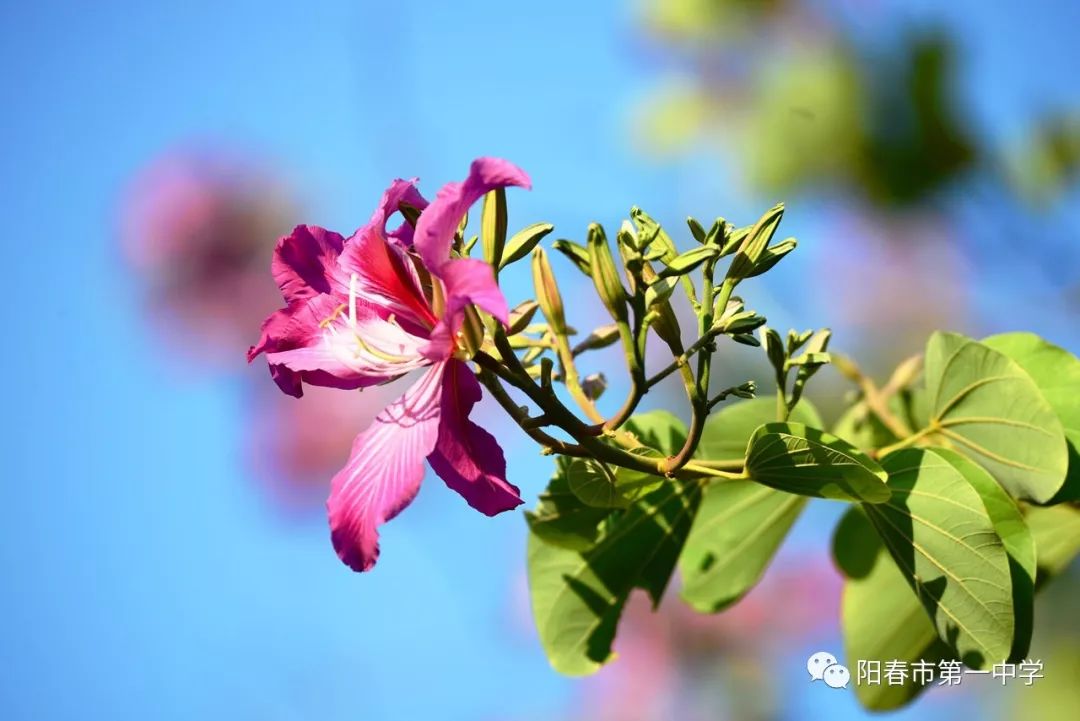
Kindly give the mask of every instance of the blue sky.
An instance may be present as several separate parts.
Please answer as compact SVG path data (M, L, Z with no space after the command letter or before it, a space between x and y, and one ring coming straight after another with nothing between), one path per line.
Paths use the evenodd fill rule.
M347 574L330 551L321 513L286 525L260 502L236 444L245 399L238 379L266 371L241 365L222 378L176 371L146 328L114 243L117 192L134 171L163 148L190 137L223 137L272 155L306 198L311 222L346 231L363 221L391 177L420 175L428 191L463 175L473 156L503 155L530 171L536 190L511 194L514 225L550 219L574 237L594 218L613 224L635 202L672 221L688 213L749 215L761 200L702 176L702 162L656 167L634 152L627 117L660 76L641 55L631 8L623 3L316 3L270 8L267 3L4 3L0 8L4 158L0 173L10 288L3 321L10 338L2 361L10 408L2 437L9 470L0 486L0 659L0 710L6 719L466 719L555 717L570 703L575 684L554 674L508 601L523 571L524 524L516 514L481 520L438 482L427 483L414 507L385 529L383 561L372 575ZM987 136L1006 135L1024 124L1022 104L1061 102L1077 96L1071 41L1052 42L1078 19L1067 3L1030 3L1031 11L1009 17L973 1L944 10L952 22L967 22L972 48L964 94ZM531 500L548 473L512 431L502 431L512 473ZM806 526L825 549L824 511ZM788 230L816 232L812 212ZM855 716L854 706L840 701L837 713Z

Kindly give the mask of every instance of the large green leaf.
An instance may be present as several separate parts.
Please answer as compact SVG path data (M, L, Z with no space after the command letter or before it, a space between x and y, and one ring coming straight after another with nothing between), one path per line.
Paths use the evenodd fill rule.
M770 423L759 427L751 437L747 451L745 471L751 480L776 489L807 496L874 503L881 503L889 499L889 488L886 484L886 474L878 464L846 441L800 423Z
M699 612L714 612L723 609L741 598L758 582L786 535L806 504L805 497L779 491L748 481L721 481L706 485L699 509L678 564L683 581L681 596ZM763 397L736 403L722 409L707 421L698 454L709 460L738 462L742 460L750 436L756 428L775 417L776 409L775 399ZM814 427L822 423L816 410L805 399L791 412L792 419Z
M1080 508L1066 504L1062 504L1050 507L1030 507L1026 509L1025 518L1034 538L1037 551L1038 568L1037 585L1041 588L1046 581L1068 568L1080 552Z
M674 455L681 447L686 439L687 431L682 421L672 413L662 410L654 410L636 414L629 419L622 429L635 435L642 444L655 449L666 455Z
M959 453L948 449L932 448L933 452L945 460L958 470L979 495L997 534L1002 541L1008 555L1013 596L1014 616L1014 638L1009 660L1015 662L1023 660L1028 653L1033 629L1034 605L1034 586L1037 573L1035 541L1018 505L985 469Z
M617 487L617 479L614 471L601 461L589 458L574 458L568 466L566 472L568 487L575 496L587 506L601 509L624 508L631 502L622 495Z
M561 456L556 459L556 470L547 488L539 497L539 503L534 511L527 511L525 515L531 531L546 542L576 550L585 550L595 544L602 534L604 521L612 514L610 510L586 506L571 490L568 482L567 471L573 459Z
M888 503L863 506L903 575L919 597L934 622L940 637L948 642L968 666L976 669L1009 657L1014 635L1014 613L1009 557L980 496L960 471L931 449L905 449L888 455L882 463L888 472L892 496Z
M1044 502L1052 498L1063 484L1068 466L1068 450L1061 422L1032 379L1018 364L1002 353L975 341L960 344L954 336L937 333L928 344L925 370L930 409L929 428L937 436L986 468L1016 497Z
M701 485L695 481L672 481L635 503L618 517L608 521L606 532L595 546L581 553L547 543L534 533L529 534L528 563L533 614L541 641L551 663L556 670L569 675L583 675L595 672L611 657L611 649L620 613L633 588L643 588L657 606L668 583L699 503Z
M755 430L762 425L776 420L776 396L761 396L754 399L735 402L712 414L706 421L695 456L709 461L740 462L744 459L749 439ZM791 412L789 421L801 423L814 428L822 428L823 424L817 410L804 398Z
M606 521L617 517L612 508L601 504L591 505L582 501L579 495L588 484L578 477L573 489L570 482L571 469L576 468L579 475L584 460L561 456L556 459L556 469L547 488L540 496L536 509L525 514L531 530L546 542L574 550L584 551L594 545L602 535ZM686 434L685 426L677 417L667 411L651 411L633 416L623 428L635 435L644 447L650 447L665 455L671 455L683 444ZM626 495L625 500L620 494L614 504L624 508L629 502L653 490L654 479L662 483L664 479L635 473L620 468L614 469L615 483Z
M1044 397L1053 409L1062 423L1069 446L1068 474L1064 485L1052 500L1056 502L1080 499L1080 359L1071 353L1044 340L1035 334L1018 332L992 336L981 341L986 345L1008 356L1020 365L1035 382Z
M834 534L833 551L837 564L845 577L841 608L841 620L845 642L845 658L878 663L882 670L888 661L897 660L910 664L921 660L933 663L953 657L953 653L941 639L927 612L907 582L862 509L853 506L842 518ZM904 705L927 687L909 676L903 684L855 684L856 695L863 705L874 710L889 710Z

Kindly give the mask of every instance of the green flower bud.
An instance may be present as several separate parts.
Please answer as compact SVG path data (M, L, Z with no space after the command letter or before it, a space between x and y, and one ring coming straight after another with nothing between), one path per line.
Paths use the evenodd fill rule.
M556 281L546 254L542 247L538 247L533 251L532 264L532 274L537 301L544 314L553 333L559 336L566 336L567 330L565 319L563 302Z
M603 303L614 320L621 323L627 322L628 318L626 293L618 274L608 241L602 227L594 223L588 227L588 248L592 280Z
M482 206L481 217L481 235L483 246L484 258L494 269L499 269L502 264L502 258L506 240L508 221L505 188L497 188L485 194Z
M752 276L760 259L765 251L775 232L783 215L784 207L782 203L775 206L763 215L742 241L737 253L729 269L727 277L736 281Z

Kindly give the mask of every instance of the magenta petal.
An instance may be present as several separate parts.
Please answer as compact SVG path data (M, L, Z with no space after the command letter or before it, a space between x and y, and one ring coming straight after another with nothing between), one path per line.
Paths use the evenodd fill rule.
M248 350L247 358L250 363L261 353L270 354L307 346L318 341L321 337L319 323L334 312L336 301L328 295L317 295L310 298L295 301L285 308L270 315L263 324L259 341ZM299 398L303 395L301 382L333 387L352 388L360 387L357 383L335 378L331 375L320 371L296 372L280 364L270 363L270 373L275 382L285 393Z
M441 414L437 444L428 459L432 467L448 486L465 498L471 507L489 516L514 508L522 503L519 490L506 480L506 464L503 452L494 437L467 418L481 395L479 382L463 362L452 360L447 363L442 389Z
M423 292L421 280L411 259L404 249L387 241L376 226L370 224L360 229L346 241L344 249L338 261L344 283L340 290L347 296L351 289L360 298L381 308L410 326L409 330L417 333L434 325L436 318ZM355 275L355 287L350 286Z
M529 178L525 172L508 161L495 158L479 158L472 163L468 177L462 182L452 182L445 185L438 193L436 198L421 215L416 227L414 243L426 267L438 276L440 267L448 262L454 235L460 221L469 207L489 191L501 187L511 186L532 187Z
M431 343L421 351L429 358L437 361L453 353L453 340L463 323L465 307L475 305L488 313L505 326L508 322L508 304L497 283L491 266L483 261L472 259L456 259L443 266L441 273L445 294L445 307L443 315L431 332Z
M385 192L378 207L372 217L369 224L379 228L383 234L404 246L411 246L413 239L413 227L404 221L397 229L387 232L386 227L389 218L399 211L400 204L405 203L412 206L418 210L422 211L428 206L428 202L415 187L416 178L410 180L396 179Z
M281 238L276 246L272 262L272 273L287 302L309 298L320 293L330 293L333 274L337 272L337 259L345 242L340 234L315 226L300 225L296 227L290 235Z
M444 364L434 365L402 396L378 414L371 426L355 438L348 463L332 480L327 506L333 544L341 560L355 571L366 571L373 567L379 555L378 526L394 517L410 503L417 493L424 474L424 458L434 449L439 433L440 401Z

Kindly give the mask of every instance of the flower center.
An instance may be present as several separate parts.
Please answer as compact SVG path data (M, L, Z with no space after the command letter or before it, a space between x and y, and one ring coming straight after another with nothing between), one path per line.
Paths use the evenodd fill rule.
M338 306L329 317L320 322L320 326L323 330L324 339L337 356L347 363L369 361L373 358L391 363L406 363L414 360L414 356L402 355L405 347L399 343L399 354L380 347L370 340L365 340L360 334L365 330L357 323L357 296L358 276L354 272L350 278L348 302ZM392 314L384 321L401 329Z

